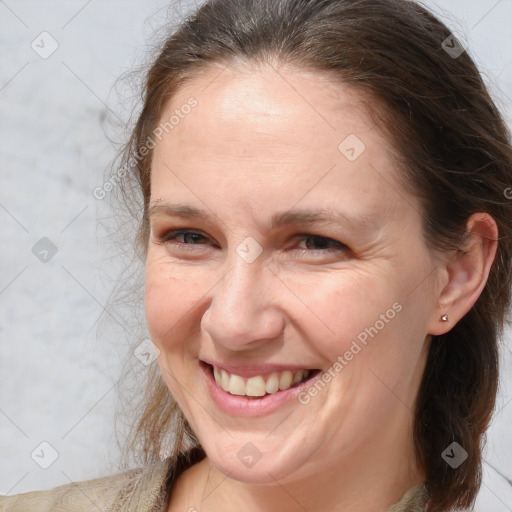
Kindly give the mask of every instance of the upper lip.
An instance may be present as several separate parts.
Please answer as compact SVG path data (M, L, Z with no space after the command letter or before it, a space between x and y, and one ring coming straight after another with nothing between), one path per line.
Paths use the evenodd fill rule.
M225 362L218 361L211 359L201 359L202 362L212 365L220 369L223 369L229 373L248 378L255 376L269 374L274 372L285 371L287 370L292 372L309 369L305 366L278 364L272 364L268 363L256 365L255 364L249 365L235 365Z

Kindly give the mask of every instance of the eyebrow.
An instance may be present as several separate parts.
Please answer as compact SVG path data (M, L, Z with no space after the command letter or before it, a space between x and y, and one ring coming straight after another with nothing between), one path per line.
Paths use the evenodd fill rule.
M271 229L275 229L286 225L301 224L340 224L356 228L366 228L377 227L376 220L382 220L382 216L373 213L354 216L349 216L339 211L322 208L313 210L303 209L296 209L274 214L271 219ZM150 217L162 215L186 218L195 218L205 220L211 223L216 216L209 213L205 210L199 209L190 205L165 203L167 204L155 204L150 207L148 213Z

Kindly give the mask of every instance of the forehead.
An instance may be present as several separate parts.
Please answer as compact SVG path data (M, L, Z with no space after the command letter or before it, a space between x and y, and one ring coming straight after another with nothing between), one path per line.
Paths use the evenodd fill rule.
M217 195L240 203L248 199L266 209L276 200L283 201L283 193L289 198L290 208L295 202L324 201L329 208L342 201L349 210L359 210L363 215L397 209L403 201L391 146L370 115L366 99L354 89L336 82L328 75L291 69L263 66L258 68L222 68L210 69L192 79L179 89L166 106L161 117L161 123L165 123L174 115L179 121L162 134L153 154L151 201L155 202L180 190L188 195L217 191ZM193 109L184 108L192 99L197 103Z
M388 149L383 136L379 137L369 113L372 107L359 92L349 86L340 84L327 74L290 68L277 68L268 65L255 68L243 66L207 69L180 88L163 111L162 121L183 107L192 96L197 100L198 105L186 120L182 119L173 131L177 143L192 136L211 135L201 141L201 150L208 151L213 149L217 155L222 147L224 154L236 156L240 148L231 142L253 140L252 144L247 144L242 156L255 154L260 146L267 145L265 155L273 156L273 149L281 153L288 145L290 152L296 149L313 150L337 150L340 140L351 133L364 137L371 143L369 131L375 131L376 141L382 151Z

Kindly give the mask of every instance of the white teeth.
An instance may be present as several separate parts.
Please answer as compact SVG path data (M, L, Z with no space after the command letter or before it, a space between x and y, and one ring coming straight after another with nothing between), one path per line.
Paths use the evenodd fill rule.
M294 385L300 383L303 377L303 371L300 371L296 373L293 378L293 381L292 381Z
M225 391L229 392L230 381L230 377L228 373L226 371L222 370L221 371L221 380L220 385L223 389ZM219 384L218 380L217 383Z
M307 370L299 370L293 373L290 371L274 372L268 376L266 380L263 376L254 376L245 380L241 377L235 374L230 374L224 370L213 367L214 378L217 384L225 391L233 395L257 397L275 393L279 390L283 391L288 389L293 385L300 383L308 377L310 372Z
M279 381L277 373L273 372L271 375L268 379L266 383L265 388L266 392L270 394L276 392L279 388Z
M248 379L245 389L245 394L248 396L264 396L266 392L265 387L265 382L262 376L256 376Z
M293 378L292 373L289 371L284 371L281 376L279 383L279 389L281 390L285 390L291 387Z
M243 378L237 375L232 374L230 377L229 389L229 393L231 394L240 395L245 395L246 393L246 386L244 381Z

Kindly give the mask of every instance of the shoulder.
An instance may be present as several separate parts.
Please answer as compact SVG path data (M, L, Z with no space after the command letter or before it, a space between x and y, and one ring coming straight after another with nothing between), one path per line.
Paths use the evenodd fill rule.
M50 490L36 491L10 496L0 496L0 511L5 512L79 512L93 510L101 510L105 512L145 511L150 510L165 497L166 488L165 484L170 467L169 460L160 462L100 478L63 485Z
M426 483L420 483L410 488L403 496L400 501L396 503L386 510L385 512L423 512L425 508L428 498L428 489Z

